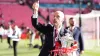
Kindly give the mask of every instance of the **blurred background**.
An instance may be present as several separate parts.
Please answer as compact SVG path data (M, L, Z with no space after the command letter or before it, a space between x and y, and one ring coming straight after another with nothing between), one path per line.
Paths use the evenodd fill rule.
M40 21L43 25L44 24L49 21L52 23L53 13L56 10L60 10L64 12L65 16L66 25L68 26L69 25L68 23L68 19L71 17L75 18L75 24L80 27L81 27L82 31L82 33L84 41L85 50L84 54L81 55L84 56L100 56L100 0L39 0L40 4L39 13L39 23ZM18 56L38 56L38 52L39 53L41 48L40 48L42 44L40 38L41 37L39 33L37 37L37 32L31 24L31 17L33 13L33 11L31 7L34 0L0 0L0 24L2 24L6 27L8 26L9 22L10 21L12 20L16 22L16 23L20 28L24 28L23 32L24 32L21 38L23 40L19 41L18 46ZM12 49L8 49L8 44L6 42L6 37L4 34L3 39L4 40L1 44L0 42L0 56L13 56L13 51ZM30 40L27 29L31 29L34 33L35 34L32 44L33 44L33 48L30 49L28 44L29 44L30 41L29 38ZM48 18L49 16L49 20ZM37 48L34 48L35 47Z

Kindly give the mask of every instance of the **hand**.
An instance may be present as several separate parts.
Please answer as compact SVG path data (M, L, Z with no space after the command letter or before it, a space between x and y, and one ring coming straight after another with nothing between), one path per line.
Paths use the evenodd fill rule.
M85 53L84 52L83 49L80 53L81 54Z
M39 1L37 1L33 3L32 7L33 11L35 14L38 13L39 5Z

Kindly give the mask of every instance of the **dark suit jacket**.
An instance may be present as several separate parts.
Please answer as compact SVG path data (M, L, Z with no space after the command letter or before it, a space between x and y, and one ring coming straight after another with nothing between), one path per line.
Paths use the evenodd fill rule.
M40 56L48 56L49 55L51 50L53 50L54 40L54 31L53 33L54 29L54 26L50 24L48 24L45 26L39 23L38 24L37 18L31 18L32 24L37 30L45 34L45 42L41 51L39 55ZM65 35L66 31L64 28L65 27L62 27L59 34L59 37L61 37Z
M79 46L78 52L80 53L80 51L84 50L84 44L83 39L81 33L81 29L79 27L75 27L73 30L73 36L74 40L76 40L78 42ZM67 30L69 27L66 27Z

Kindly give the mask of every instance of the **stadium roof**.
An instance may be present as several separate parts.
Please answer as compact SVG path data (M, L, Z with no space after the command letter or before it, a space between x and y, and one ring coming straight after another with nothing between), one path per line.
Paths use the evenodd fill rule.
M79 8L79 4L45 4L47 3L43 4L45 3L40 3L40 7L51 8ZM83 4L82 6L81 4L81 8L86 8L87 6L87 4ZM95 8L100 8L100 5L94 5Z

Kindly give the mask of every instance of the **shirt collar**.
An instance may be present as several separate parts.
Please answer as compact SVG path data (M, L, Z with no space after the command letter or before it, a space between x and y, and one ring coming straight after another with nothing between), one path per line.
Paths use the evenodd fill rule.
M57 29L58 31L59 33L62 27L62 24L61 27ZM54 29L56 29L55 26Z
M72 29L73 30L77 27L75 26L73 26ZM69 30L71 27L72 26L69 26Z

